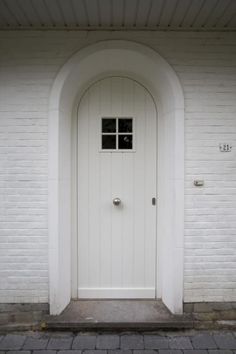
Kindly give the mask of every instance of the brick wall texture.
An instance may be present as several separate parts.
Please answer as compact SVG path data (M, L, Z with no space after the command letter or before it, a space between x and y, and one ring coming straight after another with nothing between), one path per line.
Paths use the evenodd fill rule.
M174 69L178 76L184 91L185 101L185 247L184 274L184 302L207 301L236 301L236 33L219 32L94 32L64 31L0 31L0 38L0 244L0 302L48 302L48 232L47 225L48 117L48 100L53 82L61 66L78 50L99 40L112 39L124 39L139 42L155 49ZM219 143L232 143L232 151L228 153L219 153ZM193 179L204 179L205 183L204 189L193 187Z

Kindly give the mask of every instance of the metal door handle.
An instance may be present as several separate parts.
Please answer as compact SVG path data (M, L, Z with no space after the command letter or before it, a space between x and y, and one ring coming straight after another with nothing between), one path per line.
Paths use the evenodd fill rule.
M117 197L113 199L113 204L116 206L118 206L121 202L120 198L117 198Z

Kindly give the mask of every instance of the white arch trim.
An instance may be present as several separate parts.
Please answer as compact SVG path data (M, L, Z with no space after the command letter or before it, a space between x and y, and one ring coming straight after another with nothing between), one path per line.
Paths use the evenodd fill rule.
M49 113L49 274L50 314L59 314L67 305L71 298L71 241L73 210L72 206L76 204L71 193L71 182L73 178L71 138L72 134L72 119L74 108L85 89L92 83L102 77L113 75L120 75L135 79L145 86L151 93L157 105L158 113L158 213L157 225L158 253L157 279L158 287L158 295L173 313L182 313L183 303L183 246L184 224L184 101L182 89L176 74L169 64L155 51L143 45L127 41L116 40L100 42L79 51L61 68L55 80L51 91Z

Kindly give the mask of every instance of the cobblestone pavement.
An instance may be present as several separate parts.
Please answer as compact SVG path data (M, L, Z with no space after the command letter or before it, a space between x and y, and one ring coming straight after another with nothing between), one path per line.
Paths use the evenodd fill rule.
M161 354L236 354L236 332L220 331L211 332L207 331L201 332L192 331L190 332L174 332L146 333L142 334L138 333L104 333L98 334L94 333L44 332L31 332L12 334L13 333L0 335L0 354L96 354L142 354L140 353L152 354L156 353Z

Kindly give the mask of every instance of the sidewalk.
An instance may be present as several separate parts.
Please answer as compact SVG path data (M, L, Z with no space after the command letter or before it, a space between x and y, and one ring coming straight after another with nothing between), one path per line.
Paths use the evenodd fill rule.
M186 331L182 332L164 332L147 334L137 333L102 333L98 334L94 333L48 332L28 332L17 334L4 334L0 335L0 354L94 354L123 354L142 354L140 353L152 354L156 353L161 354L236 354L236 332L224 331L200 331Z

